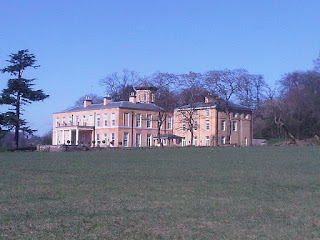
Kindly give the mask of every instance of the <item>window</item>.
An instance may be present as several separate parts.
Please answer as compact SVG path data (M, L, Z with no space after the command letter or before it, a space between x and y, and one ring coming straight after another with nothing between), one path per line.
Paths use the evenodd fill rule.
M104 115L104 126L108 126L108 115L106 112Z
M112 113L111 118L112 126L115 126L116 125L115 114L116 113Z
M172 129L173 127L173 118L174 117L170 116L168 118L168 129Z
M198 141L197 137L194 137L193 142L194 146L198 146Z
M197 131L197 121L194 121L194 130Z
M206 117L209 117L210 113L209 109L206 109L205 112Z
M147 114L147 128L152 128L152 115L151 114Z
M144 94L144 102L146 102L147 98L147 96L145 92Z
M186 140L184 136L182 139L182 146L186 146Z
M69 116L69 125L72 125L72 116Z
M115 133L111 133L111 139L110 143L113 145L114 145L115 137Z
M182 124L182 130L185 131L186 129L186 123L184 121Z
M136 137L136 147L141 147L141 134L138 134L137 132Z
M206 120L206 130L209 130L210 128L210 121L208 120Z
M141 120L142 116L141 114L136 114L136 127L141 127L141 122L142 118Z
M123 126L130 126L129 123L129 113L125 112L123 116Z
M96 118L97 126L100 126L100 114L97 114L97 120Z
M195 118L199 117L198 116L198 111L196 110L195 109L193 113Z
M238 116L238 114L237 113L233 113L233 118L237 118Z
M206 136L206 146L210 146L210 137L208 136Z
M93 115L90 115L89 118L89 125L92 126L93 126L93 122L94 124L93 119Z
M221 145L225 145L226 141L226 140L225 136L222 136L221 139Z
M223 120L221 122L221 129L222 131L226 131L226 122L227 121Z
M59 127L60 126L59 119L60 118L56 118L56 127Z
M233 131L236 132L237 130L237 121L233 121Z
M86 124L86 116L84 115L83 114L82 121L83 126L87 125Z
M148 147L152 146L152 135L151 134L147 134L147 145Z
M96 140L99 141L100 141L100 134L96 134Z
M123 145L124 147L128 147L128 145L129 133L125 132L124 131L123 141Z
M63 126L64 125L66 125L66 121L65 123L66 120L64 116L62 119Z
M76 116L75 121L76 121L75 124L78 125L79 125L79 116Z
M85 144L86 136L85 134L82 134L82 138L81 143L84 144Z
M107 133L104 133L104 139L106 145L107 143Z

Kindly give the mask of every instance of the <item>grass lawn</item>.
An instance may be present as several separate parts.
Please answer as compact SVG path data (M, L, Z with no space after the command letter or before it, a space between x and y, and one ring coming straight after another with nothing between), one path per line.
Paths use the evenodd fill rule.
M0 153L0 239L260 239L320 239L320 147L265 147L263 148L183 148L118 151L48 153L30 152L12 152Z

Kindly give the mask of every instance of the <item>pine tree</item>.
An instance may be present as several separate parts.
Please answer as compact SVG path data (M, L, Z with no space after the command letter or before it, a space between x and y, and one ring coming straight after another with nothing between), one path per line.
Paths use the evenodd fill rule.
M21 118L22 116L21 110L22 110L21 106L37 101L43 100L48 97L42 90L33 90L33 81L36 79L29 79L23 78L23 74L26 69L31 68L37 69L40 65L35 65L36 61L35 56L26 49L18 51L18 53L9 55L10 59L6 61L10 63L6 68L1 69L2 73L8 73L15 78L8 79L7 87L2 92L0 102L1 104L10 105L13 107L10 111L5 114L11 118L7 122L15 131L15 144L17 148L19 145L19 132L22 131L31 134L35 131L30 128L27 124L26 120Z

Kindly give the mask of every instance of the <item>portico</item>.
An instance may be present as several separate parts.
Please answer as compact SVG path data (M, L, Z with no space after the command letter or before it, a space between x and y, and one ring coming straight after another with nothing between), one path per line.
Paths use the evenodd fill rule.
M72 126L64 126L56 127L55 132L55 139L54 144L57 145L61 144L76 145L85 144L92 141L90 140L95 138L94 137L94 127L92 126L84 126L74 125Z

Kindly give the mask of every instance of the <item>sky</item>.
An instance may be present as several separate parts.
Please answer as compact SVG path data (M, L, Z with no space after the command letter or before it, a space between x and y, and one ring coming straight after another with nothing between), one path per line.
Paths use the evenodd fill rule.
M200 72L211 70L243 68L254 74L262 74L267 82L273 86L286 73L296 70L313 69L313 60L319 56L320 46L320 0L303 0L200 0L196 1L184 0L100 0L65 0L45 1L0 0L0 68L7 66L8 55L23 49L27 49L36 56L37 62L41 67L36 70L27 70L24 77L36 78L35 87L50 95L48 99L25 106L24 116L33 129L37 129L40 136L52 129L52 113L61 111L74 105L76 100L89 93L94 93L102 96L106 94L104 87L99 84L99 80L111 73L125 69L134 70L142 75L149 75L156 71L175 73ZM10 76L6 74L0 74L0 90L5 88ZM0 106L0 112L5 111L6 106Z

